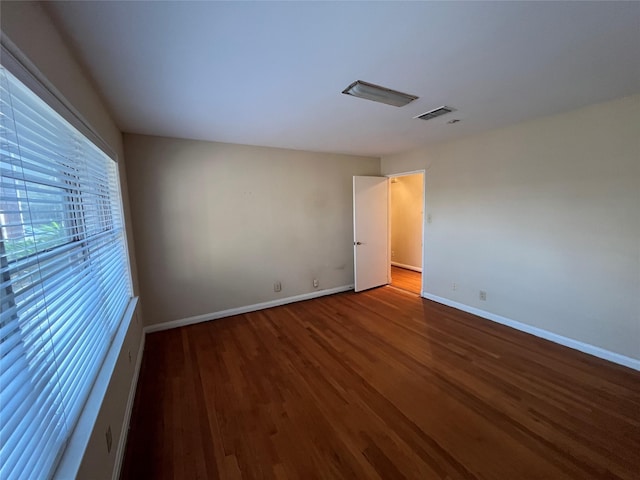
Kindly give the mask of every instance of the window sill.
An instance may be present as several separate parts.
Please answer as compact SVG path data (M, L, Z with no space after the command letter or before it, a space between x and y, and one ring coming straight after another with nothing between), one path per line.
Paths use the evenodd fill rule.
M81 414L66 447L53 477L57 480L67 480L76 478L96 422L125 339L135 313L139 297L133 297L129 303L94 384Z

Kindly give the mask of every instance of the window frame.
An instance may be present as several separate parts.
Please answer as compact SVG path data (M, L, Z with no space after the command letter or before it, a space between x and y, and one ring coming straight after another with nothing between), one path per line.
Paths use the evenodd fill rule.
M137 310L138 300L133 281L126 218L124 214L124 198L117 154L110 147L78 112L3 33L0 44L3 67L74 127L88 140L115 162L119 197L118 202L120 219L122 219L122 233L127 280L131 294L120 322L116 327L113 337L95 377L87 399L62 451L52 478L61 479L73 478L77 475L94 428L112 376L118 361L123 355L123 348L126 337L134 323L139 325L140 321ZM75 229L72 241L52 246L47 251L62 248L69 243L82 240L87 235L78 224L78 218L87 214L83 210L65 209L63 214L65 221L69 220L69 228ZM68 183L69 200L78 196L77 181L74 186L73 176ZM116 455L121 454L124 447L123 439L126 438L126 431L121 431ZM114 215L111 205L101 201L99 209L107 208L109 217ZM118 472L120 459L116 457L115 476ZM139 354L140 359L144 341L144 335L142 335ZM134 382L137 375L137 368L134 374ZM79 205L70 200L70 204ZM130 394L129 403L133 400Z

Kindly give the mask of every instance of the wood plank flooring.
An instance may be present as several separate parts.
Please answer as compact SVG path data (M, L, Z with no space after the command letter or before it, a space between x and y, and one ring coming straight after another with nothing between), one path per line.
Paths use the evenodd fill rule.
M391 285L413 293L421 294L421 273L391 265Z
M506 479L638 479L640 470L640 373L408 294L390 286L355 294L351 292L152 334L147 339L122 474L123 479Z

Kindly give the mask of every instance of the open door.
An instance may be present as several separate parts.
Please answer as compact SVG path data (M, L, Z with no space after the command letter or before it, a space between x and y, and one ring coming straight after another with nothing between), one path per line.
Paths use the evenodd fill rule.
M388 224L388 181L387 177L353 176L354 251L355 292L357 292L389 283L389 250L388 243L389 239Z

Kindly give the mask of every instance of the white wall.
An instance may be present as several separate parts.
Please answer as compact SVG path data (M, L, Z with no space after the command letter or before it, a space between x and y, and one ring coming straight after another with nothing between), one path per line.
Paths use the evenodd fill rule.
M426 207L433 223L425 225L425 293L451 300L589 344L631 358L640 359L640 94L445 144L382 159L382 172L388 174L426 168ZM479 290L487 291L487 301L479 301Z
M118 155L121 185L123 191L125 216L135 295L138 287L133 241L127 195L127 189L121 133L113 122L107 109L94 88L89 78L77 63L40 3L32 2L1 2L1 30L75 108ZM130 326L118 355L116 364L92 434L77 477L95 480L111 478L115 462L116 448L120 439L121 429L139 350L142 331L142 321L134 321ZM105 432L111 424L114 446L109 455L106 450ZM129 362L128 351L132 357Z
M400 266L408 266L417 269L422 269L422 250L423 196L424 174L418 173L409 175L394 177L389 186L390 190L390 227L391 249L391 262Z
M139 271L147 324L151 325L314 292L313 279L319 279L319 289L329 289L353 284L352 175L379 175L379 159L146 136L126 134L125 145ZM276 294L273 287L275 281L282 282L282 291Z

